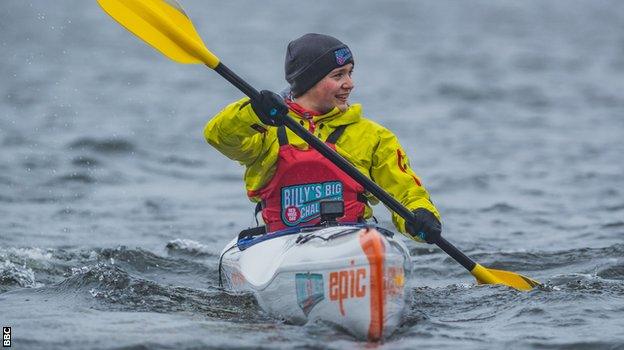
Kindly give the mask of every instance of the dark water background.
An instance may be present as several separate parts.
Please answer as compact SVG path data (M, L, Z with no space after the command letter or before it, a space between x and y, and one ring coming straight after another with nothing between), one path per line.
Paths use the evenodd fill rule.
M216 256L236 231L254 223L242 184L243 169L204 143L201 128L213 113L242 95L213 73L199 66L175 65L135 39L105 15L94 1L2 0L0 10L0 324L12 326L14 349L271 348L446 348L623 349L624 340L624 1L315 1L183 1L205 42L228 65L259 88L282 89L283 52L288 41L306 32L330 33L349 43L356 57L354 102L363 102L365 114L395 131L443 215L445 236L483 265L520 272L545 282L546 286L525 294L497 286L475 287L472 277L438 249L412 243L416 272L411 284L411 305L405 325L382 346L368 346L323 323L295 327L267 317L249 295L234 295L217 288ZM377 216L390 227L388 212L378 207Z

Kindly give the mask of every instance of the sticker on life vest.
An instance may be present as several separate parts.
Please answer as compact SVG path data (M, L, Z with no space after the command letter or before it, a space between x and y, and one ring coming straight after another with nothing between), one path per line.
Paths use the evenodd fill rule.
M320 201L325 200L343 200L343 186L341 182L337 181L330 181L330 182L296 185L281 188L281 213L283 223L288 226L293 226L310 221L316 218L320 217Z

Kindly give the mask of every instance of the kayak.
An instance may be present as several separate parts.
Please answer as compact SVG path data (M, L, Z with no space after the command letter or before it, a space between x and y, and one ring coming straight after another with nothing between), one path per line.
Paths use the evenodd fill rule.
M294 324L304 324L311 321L322 321L337 325L359 339L377 341L391 335L401 324L406 304L405 281L412 269L410 254L405 244L390 231L374 225L362 224L336 224L332 225L288 229L252 237L246 236L235 238L222 251L219 264L220 281L224 287L234 291L249 291L254 294L261 308L270 315Z

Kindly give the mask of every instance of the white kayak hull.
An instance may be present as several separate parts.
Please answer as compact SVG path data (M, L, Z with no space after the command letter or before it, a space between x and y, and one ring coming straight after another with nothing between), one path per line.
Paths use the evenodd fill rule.
M408 249L400 239L391 237L388 231L369 226L338 226L313 229L291 234L263 236L248 246L236 239L226 246L221 256L220 271L225 287L235 291L253 291L262 309L273 316L297 324L303 324L309 321L321 320L338 325L360 339L375 341L388 336L400 325L405 306L405 279L412 267Z

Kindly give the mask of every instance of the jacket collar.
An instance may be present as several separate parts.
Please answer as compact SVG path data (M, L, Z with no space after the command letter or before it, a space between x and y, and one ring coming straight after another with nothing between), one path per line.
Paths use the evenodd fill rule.
M350 105L346 111L342 112L336 107L330 111L324 114L319 113L314 111L310 111L305 109L295 102L288 100L286 100L290 110L290 115L299 119L311 120L313 124L324 123L334 127L355 123L362 118L362 111L361 104L356 104Z

